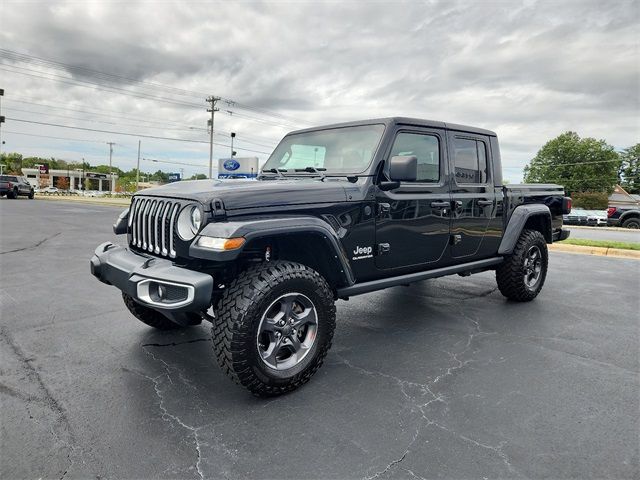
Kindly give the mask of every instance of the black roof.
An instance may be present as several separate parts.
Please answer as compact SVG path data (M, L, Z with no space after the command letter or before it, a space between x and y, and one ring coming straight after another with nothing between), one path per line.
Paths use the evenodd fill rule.
M383 118L346 122L335 124L318 126L305 129L297 130L290 133L294 134L323 129L335 128L353 126L375 124L383 124L386 126L393 126L400 125L424 127L439 128L478 134L493 136L497 136L495 132L480 128L438 121L405 117L389 117Z

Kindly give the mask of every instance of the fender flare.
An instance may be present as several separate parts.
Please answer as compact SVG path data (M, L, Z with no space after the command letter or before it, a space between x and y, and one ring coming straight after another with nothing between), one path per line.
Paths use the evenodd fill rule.
M542 232L548 243L552 242L551 221L551 213L548 206L540 204L532 204L530 205L521 205L515 208L508 222L501 242L498 250L498 254L503 255L508 255L512 253L516 243L521 234L523 229L529 218L540 216L549 221L544 222L546 231Z
M335 267L343 285L350 286L356 282L346 253L342 247L338 234L328 223L317 217L305 216L281 216L266 218L248 218L219 222L213 222L206 225L192 242L189 248L189 255L193 257L222 262L235 260L241 255L245 247L255 240L259 238L284 236L298 234L309 234L317 236L322 239L335 260ZM196 241L203 236L207 237L228 238L243 237L247 240L240 249L225 251L216 251L198 246Z
M638 210L629 210L624 212L620 215L619 220L620 224L624 223L623 222L629 218L640 218L640 211Z

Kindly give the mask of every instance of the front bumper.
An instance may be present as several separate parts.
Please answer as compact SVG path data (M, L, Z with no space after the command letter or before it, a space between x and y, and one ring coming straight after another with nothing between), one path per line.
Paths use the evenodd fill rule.
M144 256L106 241L98 247L90 261L91 273L103 283L117 287L140 303L166 314L182 312L197 312L206 311L211 304L211 297L213 286L213 276L175 266L170 260L148 256Z

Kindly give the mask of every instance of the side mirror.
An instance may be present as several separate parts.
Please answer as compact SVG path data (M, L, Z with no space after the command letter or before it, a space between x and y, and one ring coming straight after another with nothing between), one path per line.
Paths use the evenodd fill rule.
M392 181L416 181L417 177L417 156L395 156L390 159L389 175Z

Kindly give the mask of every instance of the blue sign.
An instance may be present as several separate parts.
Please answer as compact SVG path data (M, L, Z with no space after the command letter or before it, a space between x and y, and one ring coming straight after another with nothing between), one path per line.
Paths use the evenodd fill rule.
M168 180L169 182L173 182L180 181L181 179L181 177L179 173L169 173L168 176Z
M223 164L224 169L230 171L234 171L240 168L240 163L237 161L233 159L228 159L230 160L226 160Z

